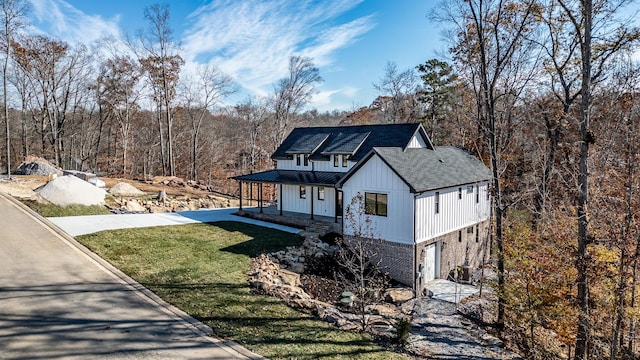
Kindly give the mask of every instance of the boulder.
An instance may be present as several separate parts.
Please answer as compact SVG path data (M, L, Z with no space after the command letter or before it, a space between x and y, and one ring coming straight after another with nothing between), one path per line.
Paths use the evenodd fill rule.
M134 200L130 200L126 202L126 210L129 212L147 212L147 209L141 204L138 201Z
M390 288L385 291L384 295L385 301L398 304L410 300L414 298L414 294L413 290L406 288Z
M300 263L296 262L289 264L289 270L295 273L302 274L304 273L305 269L304 265Z
M389 317L397 317L401 316L401 312L394 306L387 304L377 304L373 305L368 305L365 310L367 312L376 315L384 316Z
M301 276L297 273L284 269L280 269L278 272L279 277L281 278L283 283L290 286L301 286L300 277Z
M124 182L118 182L113 186L109 189L109 193L115 196L137 196L144 195L144 193L132 185L128 183Z

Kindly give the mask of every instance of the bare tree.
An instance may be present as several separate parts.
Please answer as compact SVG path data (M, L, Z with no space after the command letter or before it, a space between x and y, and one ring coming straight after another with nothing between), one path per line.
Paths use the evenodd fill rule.
M454 24L454 35L455 42L452 50L455 62L463 69L461 73L472 86L475 94L478 131L482 136L492 175L492 189L493 213L495 217L495 254L498 273L498 305L497 324L499 328L504 328L505 308L504 296L505 282L505 264L503 240L503 222L508 205L502 191L502 177L509 164L504 152L512 148L513 133L515 125L514 108L531 75L531 69L535 68L531 62L531 48L525 40L525 35L533 29L534 15L533 11L537 4L535 0L493 2L480 0L442 2L435 19Z
M190 125L191 137L191 176L193 180L198 180L198 169L199 161L198 157L200 132L203 122L207 116L211 117L211 112L220 99L225 97L237 91L237 87L234 83L232 78L211 65L207 64L199 67L195 78L185 78L179 86L181 92L180 96L185 118L187 119Z
M367 306L378 300L380 292L384 289L385 283L384 277L380 271L381 256L378 252L379 244L382 240L376 234L376 230L366 210L366 203L364 197L361 193L357 193L346 207L344 219L345 234L343 242L339 243L340 248L336 256L340 268L344 273L338 272L338 276L354 290L356 311L361 317L361 324L363 332L368 327L366 310Z
M291 117L304 107L311 99L312 95L316 92L315 86L323 80L319 74L319 70L313 63L311 58L298 56L292 56L289 60L288 77L281 79L275 87L274 92L274 127L272 135L272 146L274 151L281 144L290 129L291 121Z
M4 115L6 134L6 153L7 175L11 176L11 157L9 112L8 95L8 88L7 84L8 80L9 62L12 55L12 44L18 32L27 26L26 18L30 10L29 3L25 0L0 0L0 20L2 23L2 49L5 55L3 67L3 97Z
M163 167L163 174L175 175L175 163L173 147L173 120L174 102L176 95L176 88L179 78L180 70L185 61L178 55L179 45L172 37L173 32L169 25L169 5L164 5L155 4L144 9L144 18L147 22L148 27L146 32L139 31L139 38L145 53L140 60L145 71L152 89L152 97L157 107L156 111L160 142L161 156ZM166 130L166 144L165 146L164 134ZM166 159L164 153L166 145L167 150Z
M135 61L129 57L123 56L116 56L115 58L104 61L102 65L97 79L99 96L98 101L107 114L115 119L119 126L119 131L121 136L122 158L122 174L126 175L127 171L128 157L128 150L130 146L132 118L139 109L138 101L141 95L138 88L139 82L142 75L142 71L140 65Z
M381 96L388 97L388 101L382 101L382 107L384 120L391 123L404 122L416 119L413 118L416 101L415 95L417 88L417 77L414 70L410 68L400 72L394 62L388 62L385 68L383 77L376 83L373 84L374 88L378 91Z
M265 158L269 156L269 152L264 147L260 145L260 139L261 131L267 121L271 115L267 108L265 99L253 99L249 98L242 103L234 107L236 117L241 121L242 127L248 134L246 145L248 147L249 167L249 172L252 173L256 170L257 164L260 158Z

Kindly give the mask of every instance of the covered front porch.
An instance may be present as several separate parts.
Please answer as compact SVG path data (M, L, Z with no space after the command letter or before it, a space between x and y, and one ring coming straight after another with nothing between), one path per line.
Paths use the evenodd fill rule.
M342 219L339 217L337 223L333 217L318 215L311 219L309 214L287 211L280 211L276 205L262 206L264 207L254 206L244 207L238 211L238 215L269 222L288 226L303 229L313 228L324 230L321 232L331 232L342 233Z
M271 170L263 172L233 177L239 183L239 207L241 213L247 212L249 216L258 217L254 214L261 214L265 217L272 217L276 214L282 218L288 217L293 219L305 217L311 221L332 222L338 225L342 217L342 192L335 186L345 173L284 170ZM253 210L246 211L246 204L257 205ZM265 198L265 188L271 189L269 195Z

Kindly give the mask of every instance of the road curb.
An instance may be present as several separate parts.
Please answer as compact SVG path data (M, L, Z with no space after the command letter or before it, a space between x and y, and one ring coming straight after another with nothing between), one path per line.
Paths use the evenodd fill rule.
M213 332L211 328L178 308L168 303L151 291L109 263L80 243L53 223L24 204L6 193L0 192L0 196L6 199L13 205L24 213L38 221L51 231L63 242L86 257L99 268L123 285L132 290L137 295L146 302L156 307L162 312L174 319L182 323L189 329L197 335L203 337L215 345L223 349L236 357L244 357L250 359L266 359L250 351L235 342L218 339L212 336Z

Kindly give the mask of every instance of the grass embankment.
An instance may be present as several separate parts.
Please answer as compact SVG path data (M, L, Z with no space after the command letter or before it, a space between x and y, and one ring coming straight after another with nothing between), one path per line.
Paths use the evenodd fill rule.
M255 352L269 358L305 359L338 358L392 359L404 357L398 354L386 351L374 343L368 335L342 331L309 315L290 308L281 300L265 296L251 294L246 279L250 264L250 258L262 252L271 252L288 246L301 244L302 239L294 235L248 224L232 222L223 222L214 224L203 224L111 231L77 237L79 241L167 301L210 326L216 336L235 341Z
M110 214L110 211L105 206L99 205L86 206L82 205L78 205L58 206L59 205L41 203L34 201L24 201L25 204L33 210L45 217L79 216L84 215L97 215Z

